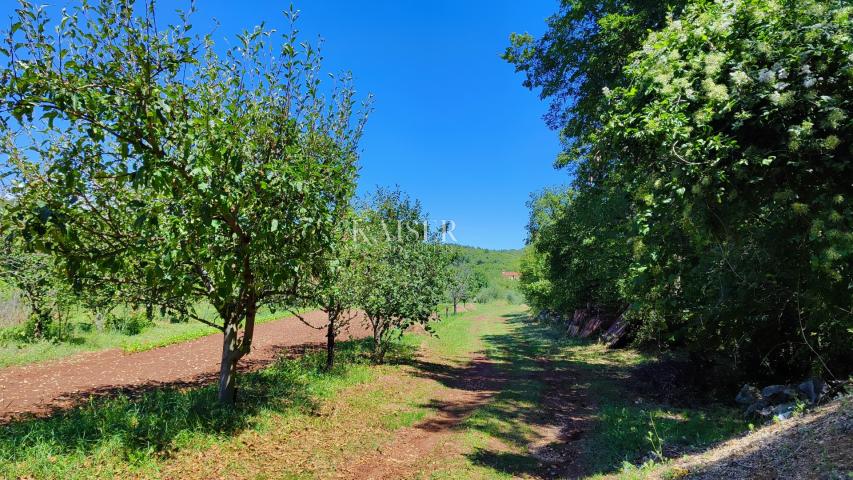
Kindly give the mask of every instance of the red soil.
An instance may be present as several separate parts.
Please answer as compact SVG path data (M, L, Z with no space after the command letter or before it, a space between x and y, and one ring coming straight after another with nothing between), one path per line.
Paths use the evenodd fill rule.
M164 386L190 386L214 382L217 376L222 348L222 336L215 334L191 341L131 354L115 349L80 354L54 361L0 369L0 422L28 414L45 415L74 405L93 395L107 395L121 392L132 393ZM282 355L294 355L325 343L325 331L309 327L294 316L255 326L252 352L240 361L240 371L255 370L269 364ZM343 340L366 337L369 332L358 317L352 321L350 327L338 337ZM324 326L326 319L324 312L314 311L301 316L315 326Z

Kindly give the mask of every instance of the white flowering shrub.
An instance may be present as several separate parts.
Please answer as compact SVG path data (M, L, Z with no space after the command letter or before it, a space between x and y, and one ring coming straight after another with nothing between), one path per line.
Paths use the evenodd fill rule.
M634 231L629 240L632 256L630 268L619 283L642 338L663 345L686 345L698 358L722 360L755 373L773 376L798 375L813 367L836 377L853 364L853 271L853 180L851 103L853 98L853 8L847 1L802 1L737 0L695 3L657 32L653 31L625 68L626 84L606 91L607 105L589 155L576 160L587 191L610 187L616 178L631 198L626 216Z

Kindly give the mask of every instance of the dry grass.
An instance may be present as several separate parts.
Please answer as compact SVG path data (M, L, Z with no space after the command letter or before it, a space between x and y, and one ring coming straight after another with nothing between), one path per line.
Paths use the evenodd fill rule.
M690 478L712 479L721 478L737 479L816 478L849 478L853 471L853 401L849 397L837 400L806 415L767 426L745 436L725 442L713 449L698 455L688 456L675 462L676 466L690 473Z
M288 417L271 417L261 428L244 432L229 442L212 445L208 448L182 451L163 466L162 475L166 478L216 478L228 471L228 478L329 478L345 473L348 464L360 456L378 450L390 437L397 426L387 418L412 411L417 400L429 396L431 385L417 377L404 375L396 367L380 367L381 373L371 382L349 387L324 403L314 412Z
M813 411L797 417L765 426L745 435L722 442L713 448L674 459L662 465L649 464L639 468L631 468L605 478L628 479L694 479L698 480L727 479L769 480L774 479L816 479L839 480L853 478L853 399L849 396L834 401Z

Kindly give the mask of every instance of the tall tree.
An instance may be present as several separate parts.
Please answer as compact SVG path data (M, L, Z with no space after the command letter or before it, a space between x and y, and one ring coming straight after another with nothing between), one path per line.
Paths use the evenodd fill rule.
M606 105L604 91L624 85L625 79L622 69L628 63L630 54L639 48L649 31L664 27L668 15L678 15L688 0L561 0L559 11L548 19L548 29L541 37L535 38L529 34L512 34L503 58L526 76L524 86L531 89L540 89L540 97L552 101L546 120L550 127L561 132L561 136L566 143L566 152L558 157L556 164L561 167L588 153L590 144L587 137L600 126L599 118Z
M652 32L624 71L630 83L609 93L609 105L585 169L607 178L619 178L628 193L636 229L632 262L624 293L636 306L647 335L659 341L684 343L701 358L723 359L731 365L777 377L802 375L813 365L830 376L829 363L849 372L851 345L851 286L853 282L853 213L850 195L853 182L853 100L853 8L843 0L806 0L791 4L770 0L743 0L731 2L696 2L658 32Z
M46 10L22 1L0 54L7 60L0 73L0 117L6 137L2 152L15 167L16 226L38 248L60 257L78 290L97 292L107 289L130 304L158 306L162 312L209 323L224 332L218 396L224 404L234 403L236 362L251 350L256 313L262 305L292 301L302 295L306 281L328 274L323 258L354 189L358 141L365 117L358 115L354 91L347 77L330 89L320 85L320 55L316 48L298 40L295 11L289 11L290 26L282 36L261 26L239 34L233 47L219 55L211 37L194 34L187 13L180 14L181 23L162 28L156 21L154 1L138 5L132 0L103 0L66 10L52 23ZM195 306L206 301L218 311L219 320L212 323L196 314Z
M618 83L599 93L591 128L583 129L584 154L567 157L578 167L571 201L557 213L556 220L536 233L534 247L541 256L526 264L543 282L531 282L527 291L551 307L572 308L587 300L606 299L630 305L627 314L639 338L660 347L685 347L696 361L726 366L727 378L733 372L789 380L813 370L841 378L850 371L851 333L851 184L851 126L853 9L843 0L810 0L794 3L765 0L693 2L649 33L623 63Z

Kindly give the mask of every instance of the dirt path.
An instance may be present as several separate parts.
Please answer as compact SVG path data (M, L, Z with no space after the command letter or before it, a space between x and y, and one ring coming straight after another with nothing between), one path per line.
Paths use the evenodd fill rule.
M520 372L505 363L507 359L498 352L493 356L482 351L471 352L466 358L447 358L428 351L423 351L415 365L416 375L437 381L441 386L433 390L432 397L424 401L434 413L412 426L396 430L392 437L375 451L354 460L338 471L339 478L354 479L391 479L427 477L431 474L472 455L471 447L465 436L469 426L466 421L480 409L494 404L507 389L511 392L518 387L519 376L536 378L543 386L546 394L554 398L539 405L538 410L526 417L531 434L525 455L537 460L538 466L522 475L528 478L557 478L574 477L579 470L576 464L577 446L573 443L583 435L588 407L582 395L564 383L566 372L558 371L544 358L532 359L533 369ZM506 453L510 447L494 437L485 448ZM504 317L480 316L472 322L507 322ZM523 343L524 339L515 336L516 342ZM470 332L482 338L483 332Z
M365 480L372 479L397 479L410 477L423 467L422 462L438 454L444 456L462 453L454 437L457 427L479 408L486 405L500 391L507 380L493 361L478 353L465 367L457 368L444 364L435 364L447 367L447 371L434 371L432 375L444 377L444 381L451 388L442 390L429 403L436 413L413 426L399 429L391 441L372 454L366 455L353 465L341 472L341 478Z
M0 370L0 422L25 414L43 415L69 407L93 395L105 395L123 392L131 394L156 387L197 385L214 381L218 372L222 343L222 336L215 334L191 341L131 354L115 349L76 355L64 359L31 365L10 367ZM295 317L289 317L256 326L252 352L239 363L241 371L254 370L270 363L281 355L296 354L325 342L325 331L311 328ZM369 334L357 318L351 324L351 328L341 334L340 339L361 338ZM316 326L325 322L325 315L319 310L302 316Z
M528 446L529 453L540 461L539 477L551 479L580 478L586 473L583 465L580 444L588 432L592 429L591 420L595 413L596 406L586 390L586 381L581 378L580 372L562 368L556 368L553 359L542 357L535 359L541 371L538 377L544 388L541 396L540 417L534 426L534 430L539 438Z

